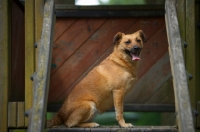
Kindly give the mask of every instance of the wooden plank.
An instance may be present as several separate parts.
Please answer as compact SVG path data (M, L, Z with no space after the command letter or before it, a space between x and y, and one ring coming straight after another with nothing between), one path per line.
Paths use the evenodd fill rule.
M11 65L12 63L11 70L11 86L10 101L24 101L25 95L25 72L24 67L25 69L25 60L24 62L25 56L25 32L24 17L24 13L22 9L17 5L16 1L12 1L12 11L11 34L11 57Z
M90 128L90 131L93 132L176 132L179 130L172 126L137 126L130 128L121 128L117 126L102 126L98 128ZM83 128L71 128L60 127L56 128L50 128L46 129L46 131L51 132L61 132L59 131L66 132L85 132L85 129Z
M44 126L46 119L46 110L48 94L49 88L50 68L52 56L52 50L53 40L55 21L55 15L54 8L55 10L54 0L45 0L44 11L43 26L42 30L41 43L39 47L38 48L39 50L37 67L37 71L34 76L34 96L33 105L31 110L31 114L29 116L29 121L28 132L41 132L44 130Z
M196 90L198 89L197 84L196 86L198 80L197 79L197 74L200 74L196 72L196 69L200 67L198 66L197 65L196 61L200 59L198 57L197 59L197 54L198 54L196 45L198 45L195 42L195 27L196 29L195 20L195 0L186 0L186 42L188 43L188 47L186 49L185 57L186 69L191 75L192 73L193 79L188 82L189 88L190 97L191 103L191 105L194 109L196 106L196 101L197 103L196 96L200 96L198 95L196 95Z
M173 86L172 77L170 77L155 93L144 103L151 104L173 104L175 103L174 98L174 93Z
M9 11L10 12L9 8L10 6L9 4L10 2L6 0L0 0L0 6L1 4L0 13L0 53L0 93L0 118L1 116L0 123L0 130L1 132L5 132L7 131L8 123L8 97L10 86L10 15Z
M169 60L169 56L168 52L167 52L148 70L148 72L143 75L137 82L132 90L128 94L125 98L125 102L128 103L144 103L149 100L149 99L154 93L158 91L161 86L170 78L171 74L171 72Z
M34 26L35 24L35 43L36 41L38 48L40 43L41 42L39 42L41 38L42 29L43 19L44 2L44 1L45 0L35 0L35 4L34 6L35 10L34 8L35 14L34 12L35 16L34 17L35 21ZM37 61L38 57L37 59L38 55L38 49L35 49L35 67L37 67Z
M66 31L65 32L54 44L53 48L52 65L51 75L76 51L94 32L104 23L106 19L104 18L97 19L91 18L89 19L80 19L77 21ZM78 40L77 38L78 36Z
M164 17L151 17L149 18L140 18L124 33L129 34L130 34L134 32L139 30L143 30L143 31L145 34L148 42L149 40L160 27L161 29L161 25L162 27L165 23Z
M35 32L34 27L35 29L34 22L34 5L33 7L34 3L35 5L34 0L26 0L25 3L25 111L30 109L32 106L33 100L33 84L31 80L30 81L30 76L34 73L35 67L35 51L34 47L35 39ZM25 118L25 126L29 125L28 124L28 120L29 119Z
M175 103L177 115L178 125L179 131L184 132L194 132L193 116L192 113L189 95L188 85L187 80L186 73L185 64L183 56L181 41L177 16L175 3L177 2L174 0L167 0L166 3L165 8L166 12L165 16L167 31L169 45L170 63L172 71L173 78L173 82L175 97Z
M137 19L131 18L124 19L120 18L116 18L114 19L109 19L106 23L101 26L102 27L97 31L79 48L74 55L69 58L69 60L64 63L61 68L59 68L57 72L51 76L51 80L49 97L49 102L52 102L59 98L59 101L64 100L66 95L62 92L65 92L72 83L93 63L111 44L112 46L112 42L113 36L119 31L125 32L134 22ZM59 91L58 92L57 87L59 87ZM60 96L62 93L63 97ZM122 24L122 23L126 23L127 24ZM70 78L67 77L71 76L70 77Z
M17 128L24 128L25 126L25 114L24 116L25 112L25 102L18 102L17 105Z
M8 105L8 127L11 128L16 128L17 126L17 102L9 102Z
M70 27L71 26L73 25L78 18L56 18L55 30L54 37L54 42L66 32Z

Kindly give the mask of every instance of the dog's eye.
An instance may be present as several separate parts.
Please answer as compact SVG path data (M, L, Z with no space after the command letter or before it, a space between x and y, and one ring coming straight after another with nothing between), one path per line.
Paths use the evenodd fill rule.
M128 40L124 43L129 44L132 42L129 40Z
M136 40L139 44L141 41L140 39L136 39Z

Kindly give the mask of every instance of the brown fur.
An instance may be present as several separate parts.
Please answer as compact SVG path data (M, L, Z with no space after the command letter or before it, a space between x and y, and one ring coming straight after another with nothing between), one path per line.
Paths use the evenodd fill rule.
M72 127L76 126L81 127L95 127L100 126L96 123L86 123L94 114L96 110L101 113L109 109L114 105L116 114L116 118L118 122L121 127L133 127L133 125L129 123L125 123L123 116L123 103L125 94L130 91L133 87L137 79L137 69L139 61L134 61L125 51L125 49L130 50L135 46L137 46L142 49L143 47L143 43L147 40L142 30L140 30L134 33L126 35L120 32L115 35L113 41L115 45L113 53L109 56L97 66L89 72L87 76L78 84L75 87L66 99L62 107L53 119L49 120L47 123L47 127L51 127L63 124L67 127Z

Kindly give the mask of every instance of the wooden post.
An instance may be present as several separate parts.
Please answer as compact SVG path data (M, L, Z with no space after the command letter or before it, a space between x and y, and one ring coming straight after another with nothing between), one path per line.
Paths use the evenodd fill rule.
M33 84L31 80L30 81L30 77L34 72L35 67L34 65L35 59L34 55L35 56L34 44L35 40L34 33L35 32L34 27L34 0L26 0L25 3L25 111L26 111L32 107L33 91ZM29 119L25 118L25 126L29 125L28 124L28 120Z
M10 27L9 18L10 14L8 6L9 5L7 0L0 0L0 6L1 4L0 13L0 20L1 18L0 25L0 58L1 62L0 67L0 118L1 116L0 125L0 131L7 131L7 123L8 119L7 115L8 111L8 99L10 83L10 44L10 33L9 31Z
M7 0L0 0L0 62L1 60L0 65L0 132L5 132L7 131L8 123L8 105L10 82L10 42L10 16L9 5L9 1Z

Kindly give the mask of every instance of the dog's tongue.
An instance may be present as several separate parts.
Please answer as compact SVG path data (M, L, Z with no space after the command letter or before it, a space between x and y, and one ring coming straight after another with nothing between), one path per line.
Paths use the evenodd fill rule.
M131 53L132 57L132 60L137 60L135 61L140 60L139 56L132 54Z

